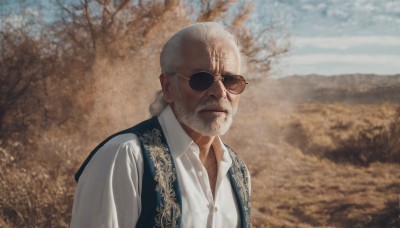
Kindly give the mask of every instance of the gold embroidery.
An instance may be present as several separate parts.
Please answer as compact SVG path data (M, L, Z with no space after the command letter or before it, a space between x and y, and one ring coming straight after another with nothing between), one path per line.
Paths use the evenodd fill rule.
M162 143L161 138L161 134L160 130L155 128L151 131L147 131L140 137L146 150L150 152L150 157L153 162L155 170L155 180L157 185L155 190L160 194L163 200L157 207L157 214L155 218L155 227L178 227L177 220L181 215L180 206L176 202L176 194L173 188L173 183L176 179L176 172L173 166L171 156L167 153L168 149L165 144Z
M231 148L227 147L232 159L232 176L235 181L240 194L240 197L243 203L243 206L247 227L251 227L250 212L250 206L249 187L248 189L249 184L249 180L247 170L244 164L239 158L237 155Z

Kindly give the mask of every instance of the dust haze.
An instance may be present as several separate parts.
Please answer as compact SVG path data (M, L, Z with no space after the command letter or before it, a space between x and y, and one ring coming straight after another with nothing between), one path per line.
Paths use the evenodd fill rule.
M88 0L56 6L60 13L60 19L48 24L41 17L30 17L29 11L20 15L29 19L15 27L7 21L7 9L0 17L4 23L0 27L0 80L1 84L0 115L0 194L5 197L0 198L0 227L69 227L76 184L73 177L83 160L98 143L109 135L132 126L150 117L148 107L159 88L159 56L163 43L179 28L196 21L223 21L241 41L243 51L249 61L249 84L241 97L238 111L231 128L223 138L246 162L252 176L252 220L255 227L400 227L400 108L400 76L360 75L342 75L326 77L316 75L268 78L273 62L288 51L288 45L275 46L285 41L271 35L271 25L258 23L256 29L246 22L252 12L251 3L216 0L214 4L204 4L204 1L188 4L184 1L149 1L137 3L129 0L100 2ZM89 10L89 3L108 13L101 14ZM229 11L229 7L241 7L241 12ZM25 7L20 1L21 13Z

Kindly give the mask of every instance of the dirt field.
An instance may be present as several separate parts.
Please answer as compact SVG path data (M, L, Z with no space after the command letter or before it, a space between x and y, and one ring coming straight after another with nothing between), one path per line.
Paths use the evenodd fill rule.
M302 77L304 78L286 78L276 81L252 82L243 94L238 114L230 131L223 137L225 142L236 150L246 162L252 177L252 219L255 227L400 227L400 128L399 93L395 88L397 78L378 79L365 77L335 78ZM1 170L0 175L1 192L0 204L1 208L0 227L69 227L71 216L73 197L76 185L73 179L73 175L92 148L103 138L116 130L128 126L131 119L114 113L112 125L100 118L95 119L92 127L78 131L62 127L53 129L31 138L0 141ZM145 116L130 114L141 121ZM144 111L148 103L143 101L141 106Z

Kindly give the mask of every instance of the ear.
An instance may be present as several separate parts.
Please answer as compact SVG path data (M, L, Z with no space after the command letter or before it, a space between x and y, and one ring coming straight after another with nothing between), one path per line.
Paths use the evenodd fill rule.
M165 73L162 73L159 78L160 80L161 85L164 96L165 101L168 103L173 103L174 98L172 81L172 77Z

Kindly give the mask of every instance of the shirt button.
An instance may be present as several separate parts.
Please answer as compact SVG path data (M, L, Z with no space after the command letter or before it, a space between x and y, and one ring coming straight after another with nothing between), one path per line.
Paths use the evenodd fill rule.
M218 209L215 205L214 210L215 213L216 211L217 213Z
M201 171L199 171L198 174L198 176L202 177L203 176L203 172Z

